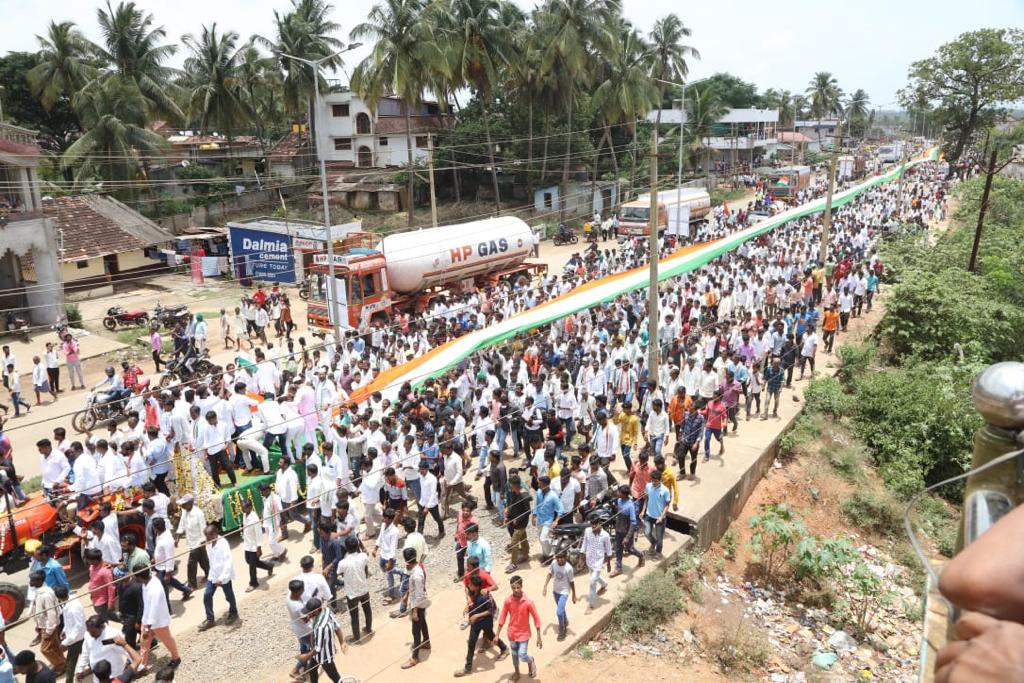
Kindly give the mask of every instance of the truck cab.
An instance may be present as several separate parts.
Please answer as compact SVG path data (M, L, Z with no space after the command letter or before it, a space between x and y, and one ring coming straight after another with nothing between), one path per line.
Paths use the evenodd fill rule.
M623 236L650 236L650 200L638 200L627 202L622 206L618 232ZM657 229L660 234L667 226L667 215L664 204L659 201L657 215Z
M387 277L385 257L380 251L363 246L373 238L368 235L369 239L353 240L353 235L335 246L341 247L334 255L334 264L337 296L336 307L341 317L340 326L356 329L363 328L378 320L387 320L391 313L393 300ZM328 309L328 293L330 285L330 277L327 253L315 254L310 274L309 298L307 321L311 327L330 329L332 325Z

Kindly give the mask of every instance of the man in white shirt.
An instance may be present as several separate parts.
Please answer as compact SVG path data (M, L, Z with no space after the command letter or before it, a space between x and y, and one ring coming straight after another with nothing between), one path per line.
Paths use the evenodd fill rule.
M188 584L194 590L197 586L197 567L202 567L207 581L210 575L210 565L205 542L205 530L207 523L205 515L201 509L195 506L193 496L189 494L180 498L178 502L181 512L177 533L179 538L184 534L189 552L187 568Z
M87 672L100 662L105 660L110 664L110 677L115 678L121 675L124 671L129 658L123 646L117 643L124 643L120 631L109 624L106 619L95 613L86 620L85 625L86 633L83 640L82 655L79 660L76 669L76 673L84 678Z
M262 529L266 536L270 550L272 561L283 562L288 552L280 543L282 536L282 503L279 495L273 492L268 484L264 483L259 487L262 501Z
M180 660L175 639L169 628L171 619L163 583L157 576L151 574L150 568L137 571L135 579L143 586L143 612L141 622L141 668L146 668L154 637L167 648L167 652L171 655L170 666L176 666L180 664Z
M44 495L48 498L53 497L53 489L65 482L71 469L65 454L58 450L53 448L50 440L45 438L38 441L36 445L41 458L41 466L42 484Z
M450 513L450 505L453 497L457 495L463 500L468 499L468 492L463 477L464 476L462 457L454 452L451 443L446 442L440 447L443 458L444 471L442 504L444 517L448 517Z
M283 414L281 406L272 392L264 393L264 402L260 404L259 411L266 429L263 444L264 448L268 449L276 441L282 454L287 452L286 438L288 429L288 425Z
M279 468L275 476L275 493L280 496L283 513L281 519L281 538L288 538L287 521L296 520L304 523L307 531L310 525L309 519L305 517L298 503L298 488L299 482L297 474L291 465L291 460L286 456L282 455L278 462Z
M204 631L216 625L213 608L213 597L218 587L222 589L229 606L229 613L223 625L230 625L238 621L238 611L232 585L232 581L235 575L230 547L227 540L219 534L219 528L214 525L208 525L204 532L210 569L207 578L203 599L206 619L199 627L199 631Z
M439 511L439 487L437 477L429 471L427 461L420 461L418 469L420 484L420 491L418 501L418 518L417 531L422 534L425 528L425 521L428 514L434 519L438 527L437 540L444 538L445 532L441 515ZM503 492L496 492L496 495L503 495Z
M345 544L346 555L339 564L338 569L339 576L343 579L353 636L357 642L360 638L360 623L359 610L361 605L365 621L365 634L370 636L373 632L372 625L372 614L369 595L369 559L365 552L361 552L359 543L357 539L351 537L346 539Z
M210 473L217 489L223 488L220 479L220 472L222 468L227 471L231 487L235 487L237 483L235 471L228 457L228 445L231 439L231 428L227 423L219 421L217 413L212 410L205 412L205 424L201 429L201 448L205 453L210 466Z
M331 600L331 592L329 584L323 574L314 570L315 562L313 556L307 555L300 558L300 566L303 572L295 578L301 580L304 585L304 590L302 596L303 603L307 602L309 599L316 598L326 602Z
M66 586L57 586L54 590L55 597L62 605L61 615L63 622L63 639L60 644L65 650L67 672L75 672L82 651L86 632L86 618L82 602L77 599L69 599L69 592Z
M84 510L87 506L91 497L101 493L101 485L94 459L86 453L81 453L75 457L72 466L74 477L71 488L78 496L77 501L79 510Z
M166 600L169 602L169 590L174 588L181 592L183 601L187 600L192 597L193 589L179 581L174 575L175 569L175 540L169 528L169 523L164 517L154 517L152 524L155 537L155 547L153 555L153 569L163 585Z
M373 537L377 534L377 526L381 521L381 515L379 510L380 494L383 487L383 476L376 466L377 459L369 456L374 455L371 450L366 458L360 462L361 478L357 496L361 499L367 539Z
M651 446L654 457L661 455L665 439L669 429L669 419L667 411L663 410L663 404L661 399L654 399L652 406L652 410L649 414L645 424L644 433L645 439Z
M245 592L251 592L259 587L257 576L257 569L262 569L268 572L268 577L273 575L274 566L261 559L262 523L260 516L255 512L252 502L249 498L242 498L242 505L243 518L242 523L242 530L244 557L249 569L249 583Z

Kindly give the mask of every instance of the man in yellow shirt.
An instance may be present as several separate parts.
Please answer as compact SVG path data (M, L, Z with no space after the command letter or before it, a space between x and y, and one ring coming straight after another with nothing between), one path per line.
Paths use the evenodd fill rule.
M615 414L613 421L619 431L620 446L627 472L631 470L631 450L638 440L640 431L639 417L633 413L632 402L624 401L621 405L621 409Z
M664 457L660 455L654 458L654 472L652 472L652 480L659 475L662 483L671 493L672 499L672 512L678 511L679 495L679 488L677 478L674 472L667 465Z

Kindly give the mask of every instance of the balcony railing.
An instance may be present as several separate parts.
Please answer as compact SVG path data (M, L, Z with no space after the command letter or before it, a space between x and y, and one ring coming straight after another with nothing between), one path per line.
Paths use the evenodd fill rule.
M38 132L8 123L0 122L0 139L5 139L19 144L30 145L35 145L37 140Z

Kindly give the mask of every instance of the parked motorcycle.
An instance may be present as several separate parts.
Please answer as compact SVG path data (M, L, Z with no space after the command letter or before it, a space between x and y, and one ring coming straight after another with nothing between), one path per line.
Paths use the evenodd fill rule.
M149 315L146 311L139 309L134 309L129 311L119 306L108 308L106 317L103 320L103 325L107 330L111 331L115 330L118 326L127 327L146 326L149 321Z
M17 335L24 341L28 341L30 330L30 326L28 320L14 311L8 311L6 315L7 333Z
M300 299L304 300L308 300L310 296L310 283L308 278L302 281L299 286L299 295Z
M583 572L586 568L586 557L582 550L583 535L586 529L590 527L590 520L595 514L601 521L601 526L611 534L614 534L614 524L617 511L615 502L611 500L600 504L591 510L585 510L586 521L582 523L559 524L551 530L553 556L563 551L567 553L569 561L577 572Z
M168 362L160 381L161 388L167 388L176 382L188 382L210 372L213 366L206 351L201 352L193 349L184 355L173 359Z
M167 329L172 330L179 322L183 324L187 322L190 315L187 305L181 304L169 307L163 307L158 301L152 317L154 321Z

